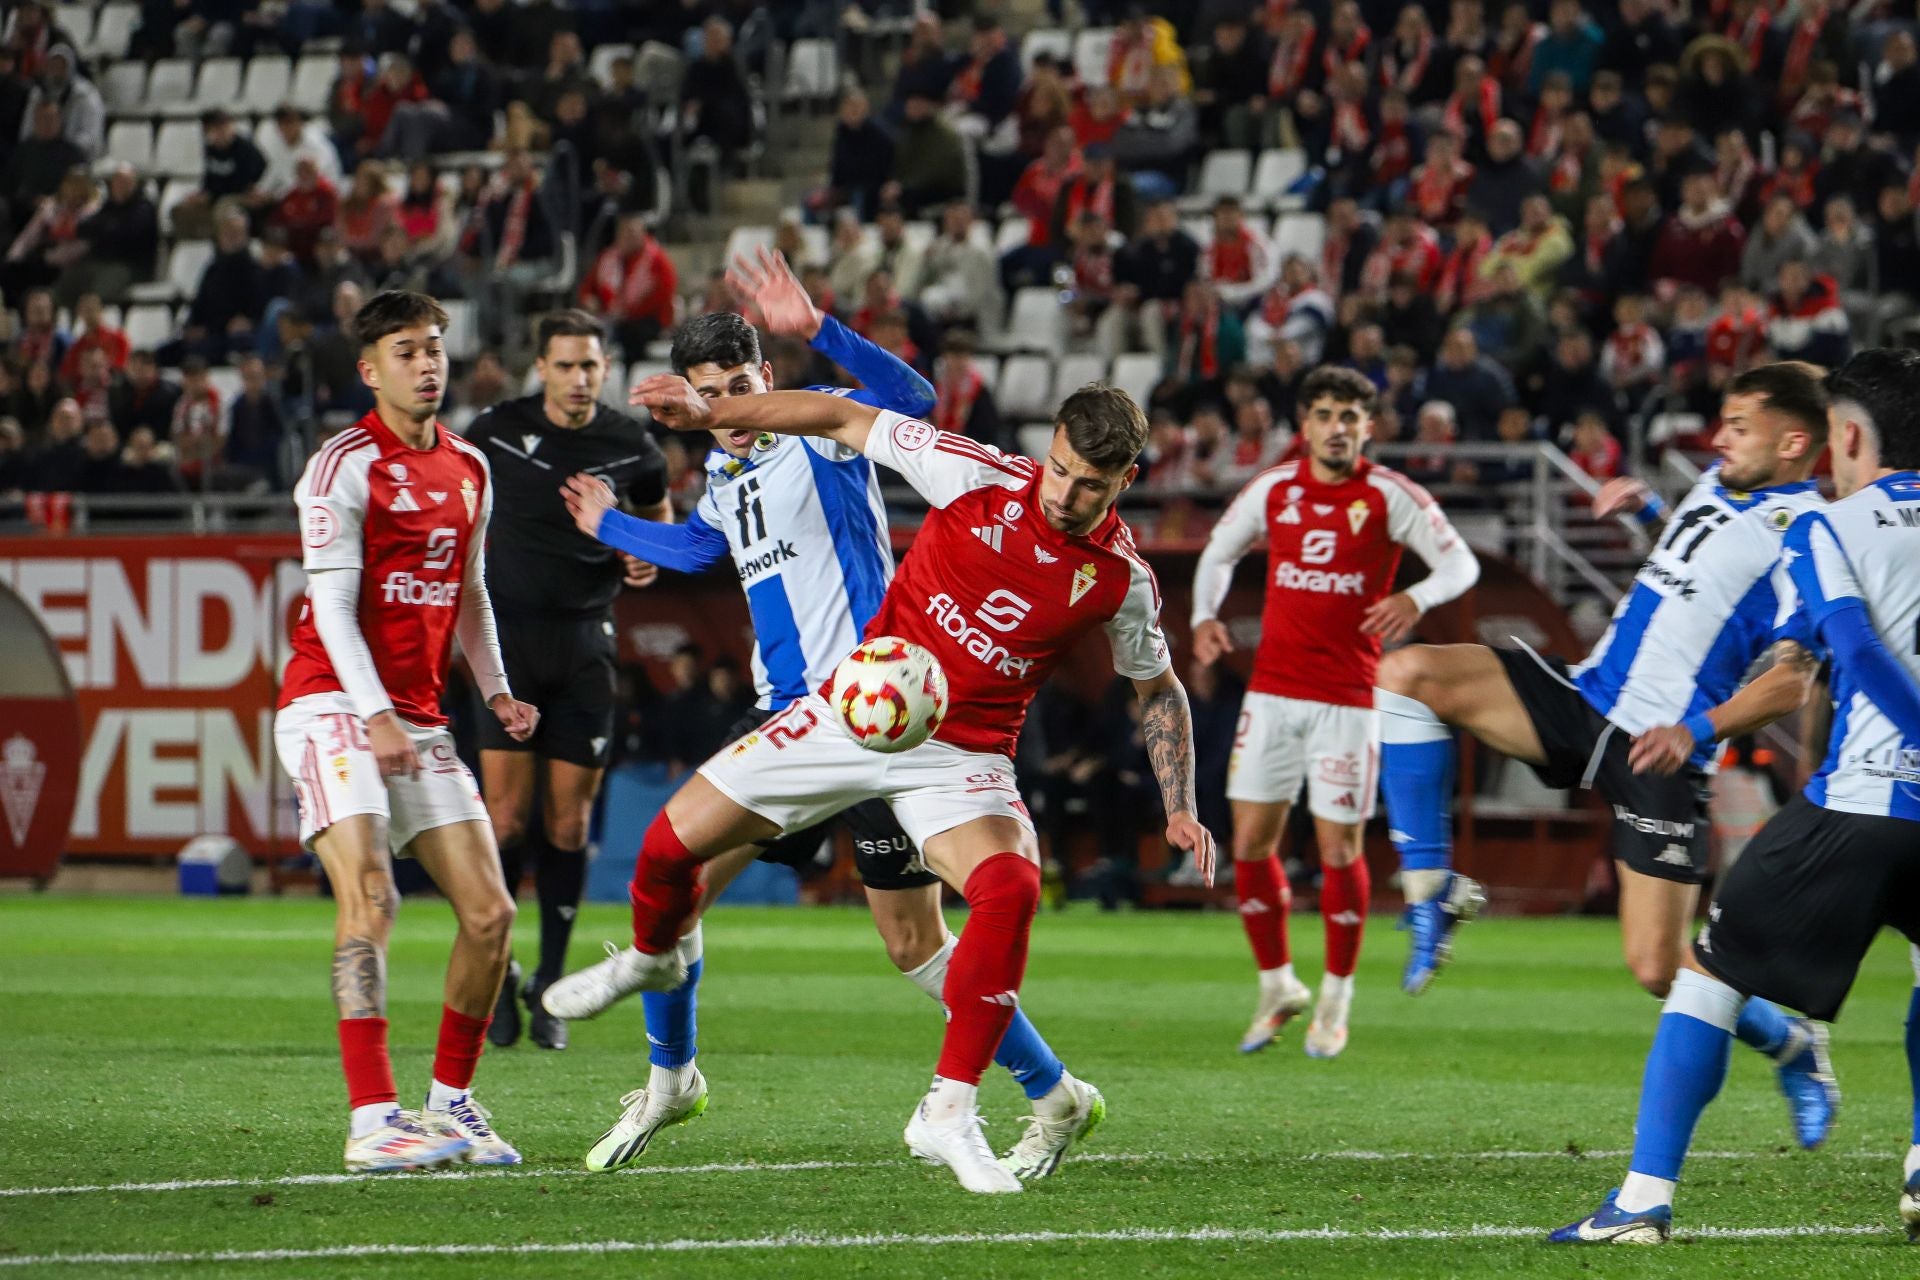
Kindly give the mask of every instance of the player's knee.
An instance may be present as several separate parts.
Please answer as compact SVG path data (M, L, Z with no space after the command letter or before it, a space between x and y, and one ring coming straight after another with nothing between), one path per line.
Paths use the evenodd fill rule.
M548 843L555 849L568 851L583 849L587 843L588 825L587 815L578 813L566 814L548 814L545 823L545 833Z
M1663 951L1659 953L1632 954L1628 955L1628 966L1637 983L1650 994L1659 999L1665 999L1671 987L1675 971L1673 957Z
M461 914L459 927L476 941L490 948L505 949L509 943L517 906L512 898L503 893L482 905L469 908Z
M974 911L989 910L1030 921L1036 915L1041 895L1041 875L1037 863L1014 854L1000 854L981 863L968 879L964 894Z
M898 971L905 973L918 968L933 956L943 942L943 936L915 922L892 922L882 936L890 961Z

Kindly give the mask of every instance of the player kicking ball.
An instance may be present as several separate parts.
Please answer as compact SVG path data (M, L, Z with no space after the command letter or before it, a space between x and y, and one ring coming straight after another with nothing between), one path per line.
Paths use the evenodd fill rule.
M1555 1243L1660 1243L1671 1236L1673 1196L1698 1119L1721 1087L1744 1010L1768 997L1827 1022L1836 1017L1879 928L1888 925L1920 944L1920 656L1914 650L1920 598L1920 432L1912 413L1920 398L1920 353L1882 349L1862 352L1830 376L1832 469L1840 500L1797 516L1785 536L1783 604L1803 645L1831 654L1834 713L1826 760L1805 788L1766 824L1727 874L1667 999L1646 1064L1629 1174L1594 1213L1550 1234ZM1915 987L1906 1024L1905 1052L1916 1097L1898 1209L1910 1239L1920 1236L1920 986Z
M1378 705L1383 714L1384 788L1392 827L1406 866L1450 864L1455 726L1533 769L1550 788L1595 788L1611 804L1622 944L1628 967L1645 990L1665 999L1678 968L1702 884L1709 880L1709 773L1719 741L1743 735L1804 704L1818 663L1777 624L1776 566L1784 533L1796 517L1823 507L1811 472L1827 441L1827 404L1818 369L1791 362L1752 368L1729 382L1714 443L1721 459L1684 497L1589 658L1573 670L1526 647L1408 646L1380 663ZM1825 1029L1755 999L1742 1011L1738 1037L1773 1060L1801 1146L1818 1146L1831 1128L1840 1098L1827 1059ZM1416 994L1445 959L1457 917L1448 912L1433 933L1417 933L1405 981ZM1660 518L1644 484L1614 481L1595 498L1596 515L1639 507L1643 520ZM1745 672L1778 642L1775 665L1742 689ZM1666 774L1648 769L1664 759Z
M1133 479L1147 430L1143 413L1123 392L1096 383L1065 399L1045 462L1012 457L925 423L826 394L785 392L706 399L682 378L661 375L639 384L633 395L670 428L822 436L902 474L930 503L913 550L888 590L866 634L898 636L931 652L950 685L950 713L929 742L893 756L868 751L852 739L830 704L831 681L707 762L671 799L644 838L632 886L634 946L549 987L545 1000L559 1017L591 1017L634 991L671 989L685 978L676 943L699 906L701 865L730 849L811 824L867 799L884 798L932 870L963 893L972 911L949 963L943 994L949 1015L936 1075L904 1131L912 1155L951 1168L965 1189L979 1193L1018 1193L1023 1185L988 1149L976 1109L977 1086L1014 1016L1041 885L1035 831L1015 785L1011 753L1033 694L1080 638L1096 627L1106 630L1117 672L1135 683L1147 749L1168 813L1167 838L1212 879L1214 842L1195 817L1191 717L1159 625L1157 586L1113 504Z
M296 488L308 595L293 633L274 729L278 758L296 786L303 844L317 856L331 883L337 910L332 976L341 1057L351 1108L345 1163L350 1172L379 1172L435 1167L455 1160L494 1165L520 1164L519 1153L495 1133L470 1087L508 959L514 905L505 888L491 827L474 778L458 757L439 708L453 640L458 637L489 708L509 735L524 740L537 728L535 708L513 699L505 676L481 560L492 498L485 457L436 421L448 379L444 309L425 294L388 290L369 299L353 320L361 376L375 394L376 408L313 455ZM447 898L459 923L448 966L437 1050L424 1112L400 1109L388 1048L386 949L399 899L391 872L394 855L418 859Z
M1216 524L1195 572L1193 626L1196 658L1210 664L1233 647L1218 613L1240 558L1264 541L1269 554L1261 636L1229 766L1227 793L1234 814L1233 853L1241 918L1258 967L1259 993L1254 1018L1239 1047L1246 1054L1265 1048L1312 1000L1312 992L1294 973L1287 940L1290 891L1276 851L1292 804L1305 784L1322 863L1321 909L1326 933L1325 978L1304 1046L1308 1057L1333 1058L1346 1047L1355 969L1372 890L1362 844L1378 785L1379 735L1372 687L1383 644L1403 641L1426 611L1459 596L1478 580L1478 562L1424 489L1361 456L1371 433L1376 389L1356 371L1328 366L1310 372L1298 393L1306 458L1283 462L1250 480ZM1427 578L1404 592L1391 592L1402 550L1409 547L1430 567Z

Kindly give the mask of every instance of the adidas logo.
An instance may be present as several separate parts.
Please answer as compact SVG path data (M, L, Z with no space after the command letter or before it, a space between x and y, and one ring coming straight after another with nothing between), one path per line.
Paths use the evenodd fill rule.
M1357 927L1364 923L1364 919L1359 913L1352 911L1345 911L1326 917L1329 923L1350 927Z
M412 495L411 490L404 489L399 491L390 504L389 510L393 512L417 512L422 509Z
M1239 910L1242 915L1254 915L1268 912L1270 908L1264 901L1257 899L1251 899L1240 904Z
M1057 557L1036 544L1032 549L1037 562L1043 564L1057 563Z
M590 739L590 744L593 751L596 756L602 752L608 740L606 736L596 736Z
M1017 1007L1019 1003L1017 993L1009 991L983 996L983 1001L1006 1007Z
M1004 530L1003 526L997 524L987 526L975 527L971 530L978 538L997 552L1001 552Z

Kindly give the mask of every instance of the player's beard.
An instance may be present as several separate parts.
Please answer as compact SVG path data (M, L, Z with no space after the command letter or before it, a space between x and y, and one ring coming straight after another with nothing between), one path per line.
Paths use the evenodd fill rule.
M1357 451L1350 448L1345 453L1332 456L1316 454L1313 460L1324 470L1342 476L1350 474L1356 465Z

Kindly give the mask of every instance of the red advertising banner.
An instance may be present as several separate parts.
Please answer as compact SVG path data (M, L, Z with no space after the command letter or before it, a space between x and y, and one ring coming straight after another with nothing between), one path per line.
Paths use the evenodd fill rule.
M291 534L258 536L33 538L0 539L0 577L38 617L59 649L80 710L81 752L66 853L89 855L168 855L199 834L227 832L258 857L297 848L292 790L272 753L271 714L290 627L306 587L295 538Z

